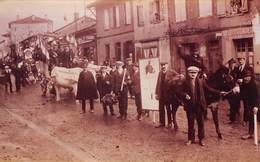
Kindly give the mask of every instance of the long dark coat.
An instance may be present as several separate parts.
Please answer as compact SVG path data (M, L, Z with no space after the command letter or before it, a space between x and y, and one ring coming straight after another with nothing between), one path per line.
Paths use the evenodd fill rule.
M171 84L170 82L173 77L179 74L176 71L172 70L167 70L165 74L165 80L163 86L162 83L162 77L163 73L164 72L160 71L157 79L156 89L155 92L159 99L160 100L162 100L166 102L167 103L171 103L172 101L172 96L168 94L171 94Z
M85 70L87 71L82 71L79 76L78 83L78 87L77 92L76 99L82 100L91 99L97 99L98 97L97 88L95 80L93 74L89 71Z

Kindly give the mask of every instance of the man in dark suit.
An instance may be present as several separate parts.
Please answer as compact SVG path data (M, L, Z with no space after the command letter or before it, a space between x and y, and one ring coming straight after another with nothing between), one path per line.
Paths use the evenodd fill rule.
M139 67L137 63L135 63L133 67L134 71L134 72L131 79L132 81L133 92L135 96L135 102L137 109L137 114L138 112L137 119L137 120L141 121L142 110L141 99L141 95L140 76Z
M204 140L205 135L204 124L204 113L207 107L205 97L205 89L206 89L211 92L217 94L223 94L224 96L224 92L221 92L210 87L206 84L204 79L197 76L200 70L199 68L194 66L190 66L187 70L188 75L182 86L182 91L180 92L180 96L182 96L184 102L184 106L186 113L188 121L188 140L186 144L187 145L191 145L189 144L195 143L195 131L194 127L195 119L196 119L198 126L198 133L199 143L202 147L203 146L205 145Z
M111 94L112 90L112 79L111 75L107 73L106 68L107 67L101 67L101 73L99 77L97 79L97 87L100 95L100 99L102 103L105 117L107 114L107 106L109 106L110 110L110 112L112 116L116 114L114 114L113 105L111 104L107 105L103 100L102 102L103 97L108 94Z
M157 81L156 90L156 99L160 100L159 101L159 125L155 127L158 128L165 127L165 110L166 108L168 123L168 128L171 128L172 118L172 113L170 105L171 105L171 97L169 91L171 86L170 85L170 80L173 75L177 75L178 73L172 70L168 69L168 63L166 62L162 62L161 65L161 70L159 73Z
M243 86L241 86L243 82L243 77L247 71L250 71L253 75L254 73L254 71L252 67L251 67L247 64L246 63L246 57L245 53L238 53L237 59L239 64L239 66L234 69L236 70L234 70L236 74L237 78L236 77L237 81L237 82L240 86L240 91L244 91L243 88ZM247 125L246 124L249 120L249 110L244 107L243 121L244 121L243 125ZM243 102L243 103L247 102L243 100L244 97L242 95L241 93L240 98Z
M117 61L116 64L117 70L114 74L113 79L113 84L112 82L113 88L113 90L114 94L118 96L119 111L120 115L120 116L117 117L120 119L126 120L127 116L128 98L128 86L130 82L130 76L126 69L123 68L124 63L120 61Z

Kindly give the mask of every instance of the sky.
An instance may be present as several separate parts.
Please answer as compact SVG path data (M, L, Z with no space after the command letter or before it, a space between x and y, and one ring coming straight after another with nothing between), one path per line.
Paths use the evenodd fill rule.
M84 8L84 3L87 4L92 2L94 0L0 0L0 35L1 35L8 32L8 24L9 22L17 20L18 14L20 18L24 18L33 15L44 18L46 14L49 20L50 18L53 22L53 29L55 30L69 23L73 21L74 17L74 12L78 12L80 17L85 15ZM90 11L89 13L87 9L86 14L87 16L91 16ZM64 21L64 17L68 18L67 19L67 23ZM0 36L0 40L1 42L1 38Z

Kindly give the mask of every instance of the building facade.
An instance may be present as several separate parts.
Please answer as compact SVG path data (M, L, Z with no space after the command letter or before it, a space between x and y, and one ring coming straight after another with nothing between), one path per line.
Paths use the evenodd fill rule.
M83 29L76 32L75 34L75 38L77 41L78 47L80 51L80 53L83 57L88 59L89 60L94 60L96 63L98 59L97 57L96 50L97 43L96 40L96 24L91 25L93 26L89 26Z
M73 39L76 41L77 47L80 52L83 56L89 60L93 60L97 63L96 44L96 20L90 17L84 16L79 18L76 12L74 16L74 21L54 31L55 34L59 37L66 37L70 40ZM69 41L72 42L74 41Z
M96 7L96 14L97 24L96 28L97 32L97 49L98 63L102 63L109 60L113 62L119 60L124 60L127 58L131 58L135 61L136 55L135 57L134 44L134 36L133 13L133 9L132 11L133 4L131 0L113 1L98 0L89 6Z
M19 19L15 21L10 22L9 25L11 41L12 43L16 44L25 39L33 35L49 33L51 33L53 29L53 23L51 20L43 18L38 17L34 15L21 19Z
M256 33L253 26L255 9L256 11L257 0L183 0L172 0L168 1L169 15L170 28L171 50L174 63L176 70L180 71L184 71L184 65L177 52L178 45L183 45L187 51L191 51L197 48L200 50L200 53L203 57L204 62L210 72L214 72L218 67L220 63L226 63L231 58L236 58L238 53L246 53L248 64L254 68L256 73L260 73L259 57L260 55L259 50L256 50L256 37L260 37Z
M135 46L136 52L136 56L138 59L140 58L159 57L160 61L167 62L171 63L170 48L169 26L168 13L168 0L135 0L133 4L134 26Z

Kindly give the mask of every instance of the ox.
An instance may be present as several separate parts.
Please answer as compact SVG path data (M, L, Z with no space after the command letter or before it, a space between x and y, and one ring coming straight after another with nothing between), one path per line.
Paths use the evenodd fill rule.
M72 68L70 69L62 67L54 67L52 71L51 72L51 78L50 83L54 86L56 93L56 101L60 101L60 89L63 88L67 88L71 90L75 95L76 97L77 91L77 84L80 72L84 69L80 68Z
M56 101L60 101L60 89L63 88L67 88L71 90L74 94L76 97L77 92L78 80L80 72L84 71L83 70L83 68L76 67L76 68L55 67L54 67L52 71L51 72L51 79L49 83L53 86L54 86L56 94ZM91 64L90 63L86 69L92 72L96 82L96 72L100 70L101 66Z

